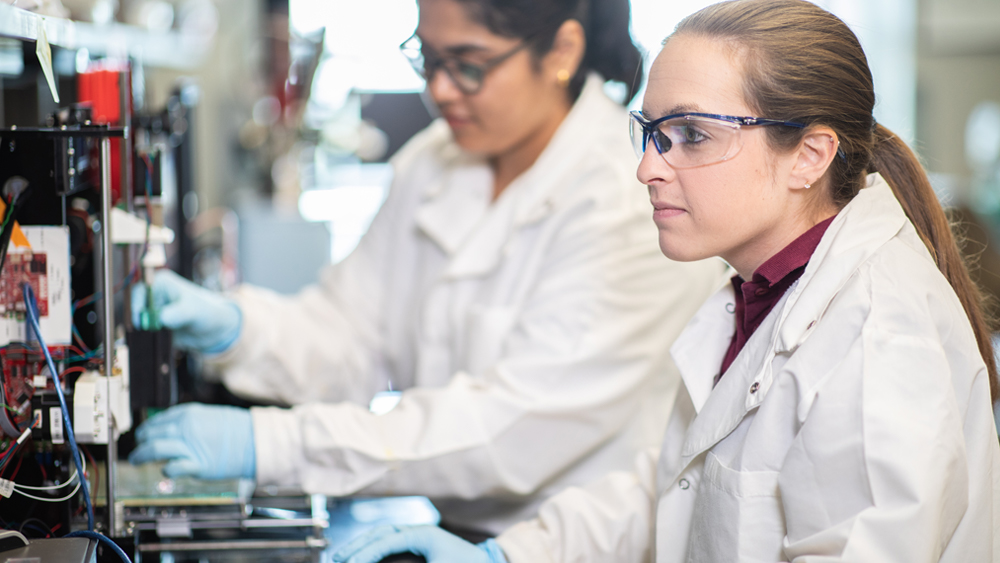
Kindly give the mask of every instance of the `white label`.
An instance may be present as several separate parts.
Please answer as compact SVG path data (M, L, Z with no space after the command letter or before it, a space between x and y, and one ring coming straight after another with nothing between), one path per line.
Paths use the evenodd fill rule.
M37 33L36 44L36 55L39 61L54 101L58 104L60 100L53 74L51 49L45 31L45 20L41 17L37 17L36 24Z
M51 439L53 444L60 444L64 443L63 428L63 422L61 408L59 407L54 407L50 409L49 408L50 418Z
M9 480L4 479L0 479L0 494L5 498L10 498L13 492L14 488L14 482Z
M48 377L44 375L34 375L32 381L33 387L38 388L45 388L47 385Z

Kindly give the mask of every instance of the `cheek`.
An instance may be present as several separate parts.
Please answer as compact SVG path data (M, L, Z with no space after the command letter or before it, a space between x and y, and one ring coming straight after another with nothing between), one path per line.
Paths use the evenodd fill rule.
M536 78L532 76L524 76L513 79L503 76L504 80L491 84L478 95L469 99L468 105L475 126L468 129L467 141L471 145L475 144L477 152L499 153L522 141L526 135L530 135L551 111L551 96L541 90L535 82Z
M740 237L744 236L751 217L758 213L760 204L759 195L754 196L747 185L742 181L743 173L735 167L702 168L678 171L678 182L682 187L687 213L674 222L659 226L659 243L662 252L671 259L682 261L697 260L719 255L739 243Z

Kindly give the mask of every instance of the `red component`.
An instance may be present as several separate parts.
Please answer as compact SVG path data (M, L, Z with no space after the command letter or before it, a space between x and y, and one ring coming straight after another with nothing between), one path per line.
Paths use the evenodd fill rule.
M7 416L14 425L21 426L27 423L32 415L31 400L35 392L33 377L42 373L45 366L45 359L40 350L28 350L22 346L14 345L0 349L0 363L3 373L3 388L6 405L5 412L0 415ZM46 384L46 389L55 389L50 379ZM52 347L53 352L60 350Z
M127 63L117 63L104 61L93 65L85 72L78 75L78 102L91 104L94 123L118 126L123 125L123 115L121 86L123 81L128 91L125 100L127 107L123 110L131 114L131 89L129 68ZM112 194L114 203L119 201L121 193L122 170L121 163L121 139L114 137L111 141Z
M0 369L2 369L2 387L6 406L0 412L0 416L7 416L12 425L19 427L27 425L38 412L32 410L31 400L37 390L34 377L46 372L46 360L40 348L30 348L21 343L13 343L0 349ZM62 362L79 360L71 354L81 352L74 347L53 346L48 349L58 367ZM86 372L83 366L75 366L63 370L59 377L64 389L70 388L66 378L71 374ZM43 389L54 391L55 387L51 377L47 377Z
M5 315L16 314L22 319L26 312L23 295L22 283L29 282L35 294L38 312L41 317L48 316L47 257L46 253L9 253L0 274L0 313Z

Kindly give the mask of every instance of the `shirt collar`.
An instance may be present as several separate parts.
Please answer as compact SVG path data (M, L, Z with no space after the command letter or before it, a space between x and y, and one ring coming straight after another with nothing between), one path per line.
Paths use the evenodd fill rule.
M794 272L802 268L807 264L827 229L837 215L835 215L812 227L780 251L763 263L754 273L752 282L758 283L766 281L767 286L774 286Z

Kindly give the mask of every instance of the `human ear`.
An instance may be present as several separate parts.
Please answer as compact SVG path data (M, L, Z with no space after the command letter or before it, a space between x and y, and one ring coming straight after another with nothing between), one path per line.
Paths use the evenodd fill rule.
M582 60L586 47L586 41L585 32L581 23L573 18L562 23L554 38L552 47L549 52L545 55L543 63L543 71L559 82L567 82L576 72Z
M839 140L836 133L828 127L814 127L807 130L795 151L794 165L789 176L789 189L807 189L818 184L837 155L839 147Z

